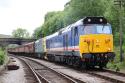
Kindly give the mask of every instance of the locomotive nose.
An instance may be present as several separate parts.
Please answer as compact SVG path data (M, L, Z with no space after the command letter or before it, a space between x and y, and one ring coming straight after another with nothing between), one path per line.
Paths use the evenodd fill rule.
M80 37L80 41L81 41L79 45L80 49L80 52L83 53L101 53L112 52L113 50L113 40L112 35L105 34L101 34L99 35L95 34L93 35L84 35Z

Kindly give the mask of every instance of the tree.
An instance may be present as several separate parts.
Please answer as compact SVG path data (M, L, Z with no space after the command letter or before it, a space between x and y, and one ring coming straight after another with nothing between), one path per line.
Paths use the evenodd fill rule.
M26 29L18 28L15 30L13 30L12 35L13 37L20 38L29 38L30 37L29 33Z
M39 38L49 35L59 30L59 29L64 27L63 16L63 12L61 11L57 11L59 12L49 12L46 14L44 20L45 18L44 23L43 25L39 27L34 30L33 37L38 39Z
M42 31L43 31L43 33L46 36L49 35L57 31L62 28L64 27L64 22L63 22L63 12L60 11L54 13L54 15L52 15L53 14L53 11L52 14L51 13L47 13L47 15L45 15L50 17L46 17L48 19L44 22L44 24L42 25L42 28L43 30ZM48 14L49 14L49 15ZM50 16L51 15L51 16Z
M64 12L64 21L66 26L72 23L74 23L74 22L87 16L103 16L103 15L105 11L105 6L103 2L105 0L71 0L68 7L66 6L64 10L65 14Z
M43 27L42 29L42 26L39 27L35 29L33 34L32 37L36 39L42 38L44 35L42 31Z

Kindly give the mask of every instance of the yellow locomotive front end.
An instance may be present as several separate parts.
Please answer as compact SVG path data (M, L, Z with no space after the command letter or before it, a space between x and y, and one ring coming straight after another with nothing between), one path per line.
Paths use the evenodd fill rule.
M79 48L82 61L83 61L87 64L85 65L94 66L98 66L102 68L102 67L107 66L105 65L109 62L108 61L113 59L115 55L114 56L113 47L113 38L111 26L104 18L99 18L99 17L97 18L89 18L85 19L84 24L85 22L84 26L83 31L84 34L80 36L79 44Z
M91 35L86 35L80 36L80 42L81 40L80 45L80 53L84 54L85 53L102 53L113 52L113 38L112 34L89 34Z

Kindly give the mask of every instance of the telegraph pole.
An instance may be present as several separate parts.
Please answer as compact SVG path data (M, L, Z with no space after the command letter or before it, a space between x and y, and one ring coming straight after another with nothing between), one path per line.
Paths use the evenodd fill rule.
M122 19L123 15L121 14L123 13L122 10L124 5L123 1L124 2L123 0L115 0L114 2L116 3L113 5L118 5L119 7L119 24L120 30L119 28L120 38L120 60L122 63L123 59L123 53L122 55L123 49L122 51L123 38L122 25Z

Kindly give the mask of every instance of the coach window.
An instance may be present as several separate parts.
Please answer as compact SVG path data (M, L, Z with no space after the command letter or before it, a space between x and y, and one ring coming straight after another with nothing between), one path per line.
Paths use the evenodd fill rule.
M75 27L74 30L74 34L75 36L78 35L78 27Z

